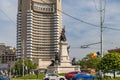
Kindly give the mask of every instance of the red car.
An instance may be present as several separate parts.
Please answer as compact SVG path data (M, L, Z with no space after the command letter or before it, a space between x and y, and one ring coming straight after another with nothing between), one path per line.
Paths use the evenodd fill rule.
M75 77L77 73L80 73L80 71L75 71L67 73L66 72L65 76L67 80L69 80L73 77Z

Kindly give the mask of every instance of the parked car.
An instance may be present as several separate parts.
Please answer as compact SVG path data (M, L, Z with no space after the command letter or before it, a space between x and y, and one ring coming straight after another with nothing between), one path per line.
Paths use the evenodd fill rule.
M70 80L73 76L74 78L76 74L80 73L80 71L72 71L74 72L69 72L65 74L65 78L68 80Z
M0 80L10 80L7 76L1 75L0 76Z
M55 73L48 73L44 76L43 80L65 80L67 79L63 76L61 76Z
M105 73L101 72L97 72L96 75L97 78L114 78L114 75L112 70L109 70L109 71ZM120 71L115 71L115 77L120 77Z
M107 77L114 78L114 74L112 73L106 73L105 72L104 77ZM115 72L115 77L120 77L120 72L115 71L117 72Z
M71 79L73 80L94 80L95 76L94 76L90 74L85 72L81 72L81 73L76 74L76 76Z

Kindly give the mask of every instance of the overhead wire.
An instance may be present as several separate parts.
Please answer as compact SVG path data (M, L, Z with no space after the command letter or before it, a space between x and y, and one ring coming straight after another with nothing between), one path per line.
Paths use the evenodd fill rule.
M71 15L58 9L56 10L67 16L71 18L86 24L90 25L94 27L100 27L100 26L87 22L81 19L75 18L77 17L74 17ZM103 18L102 22L104 23L105 16L106 4L106 0L105 0L103 10L102 8L103 12L103 15L104 13ZM111 28L106 26L102 28L107 29L118 31L120 31L120 29L115 28ZM72 47L74 49L79 48L81 47ZM42 0L42 2L46 3L46 2ZM96 4L94 5L96 6ZM95 2L95 1L94 0L94 2ZM96 8L96 9L97 9L98 8Z
M100 12L98 11L100 11L97 7L96 1L94 0L93 0L95 7L96 11Z
M75 17L74 17L71 15L58 9L56 10L67 16L72 18L73 19L74 19L81 22L92 26L93 27L99 27L99 26L86 21L82 20L83 19L79 19ZM0 10L6 17L7 15L7 17L13 24L17 24L4 12L1 8ZM120 29L107 27L102 27L104 28L113 30L120 31ZM45 1L41 0L42 2L47 3ZM106 3L105 2L105 4L106 4Z
M103 10L104 8L103 13L104 13L103 16L103 24L105 20L105 19L106 7L106 0L104 2L104 6Z
M100 17L102 16L102 23L103 25L105 21L105 17L106 7L106 0L104 0L104 3L103 0L101 0L102 6L103 7L99 6L100 7L102 8L100 9L98 9L97 6L96 0L93 0L95 6L96 12L97 10L100 14L101 12ZM108 27L103 27L106 28Z
M74 17L71 15L58 9L56 10L67 16L72 18L73 19L74 19L81 22L92 26L93 27L100 27L100 26L93 24L89 22L85 21L81 19L79 19L75 17ZM120 31L120 29L107 27L102 27L104 28L113 30ZM41 0L42 2L47 3L45 1ZM105 7L106 5L106 0L105 2Z
M10 21L15 25L16 23L4 12L0 7L0 10L9 20Z
M84 23L90 25L94 27L100 27L96 25L85 21L72 16L71 15L64 12L58 9L58 11L59 11L65 15L70 17L76 20Z
M69 14L58 9L56 10L67 16L71 18L86 24L90 25L94 27L99 27L99 26L91 23L83 20L75 17ZM0 11L10 20L13 24L17 24L3 11L0 7ZM104 28L113 30L118 31L120 31L120 29L107 27L102 27ZM97 8L95 0L94 0L95 4L95 7L98 12L100 10L97 10ZM104 9L105 10L106 2L106 0L105 0ZM81 48L79 47L71 47L74 48ZM105 17L105 12L104 10L104 19ZM45 1L41 0L42 1L46 3ZM104 20L103 21L104 23Z
M75 17L74 17L71 15L58 9L56 10L67 16L72 18L73 19L74 19L81 22L92 26L93 27L99 27L99 26L86 21L82 20L83 19L79 19ZM4 12L1 8L0 10L6 17L7 15L7 17L13 24L17 24ZM104 28L113 30L120 31L120 29L116 28L106 27L102 27ZM42 2L47 3L45 1L41 0ZM106 0L105 1L105 6L106 4ZM96 6L96 4L94 5ZM95 0L94 1L95 3ZM97 9L98 8L96 8L96 9Z

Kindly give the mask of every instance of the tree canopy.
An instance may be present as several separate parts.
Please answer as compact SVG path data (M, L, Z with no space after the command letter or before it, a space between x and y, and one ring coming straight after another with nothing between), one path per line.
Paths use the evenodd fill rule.
M85 55L87 56L85 57L81 60L79 60L79 65L81 66L81 70L83 67L83 69L88 68L92 68L98 70L97 65L99 62L101 58L97 57L92 58L91 55L92 54L87 54L89 55Z
M12 69L13 72L12 73L16 75L22 75L23 67L23 60L18 60L15 64ZM24 70L25 70L24 74L27 74L31 72L32 70L37 68L37 65L35 64L30 60L25 60L24 63Z
M114 53L109 53L105 55L104 56L101 60L98 66L99 68L100 69L104 71L106 71L116 69L116 70L120 69L120 53L112 52Z

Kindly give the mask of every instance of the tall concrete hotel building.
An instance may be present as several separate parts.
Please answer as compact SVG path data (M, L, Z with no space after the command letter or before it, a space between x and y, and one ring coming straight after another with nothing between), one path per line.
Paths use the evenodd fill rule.
M18 0L18 5L17 22L17 53L18 57L22 58L23 56L25 59L29 59L31 60L35 63L41 68L44 68L51 64L51 60L55 58L55 54L58 53L59 53L59 46L60 38L62 23L62 14L60 11L62 10L61 5L61 0Z

